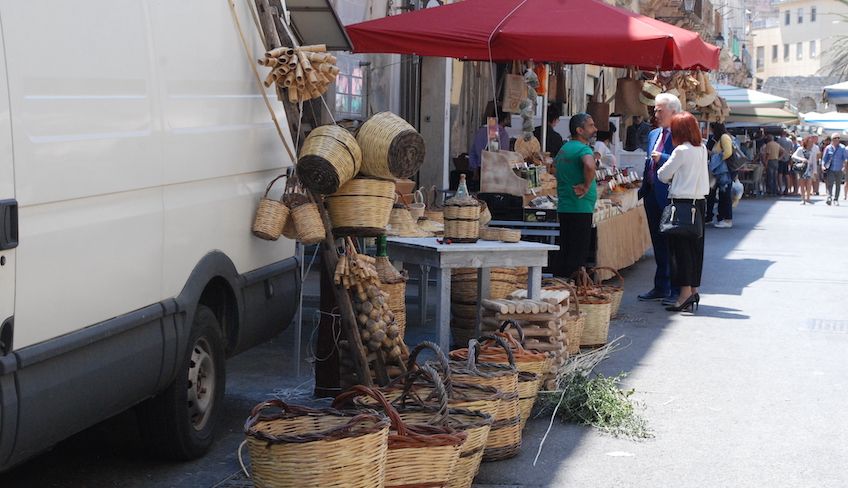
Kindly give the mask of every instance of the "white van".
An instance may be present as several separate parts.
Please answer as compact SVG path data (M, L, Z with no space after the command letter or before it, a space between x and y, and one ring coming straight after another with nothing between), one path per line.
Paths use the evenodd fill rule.
M251 235L250 227L257 202L267 183L291 164L274 129L238 37L226 0L0 0L0 279L0 470L7 468L104 419L138 404L144 432L170 456L185 459L201 455L210 445L223 394L225 359L274 336L287 326L295 312L300 284L292 241L265 242ZM245 1L237 1L242 24L256 54L263 52ZM287 124L281 105L275 102L282 125Z

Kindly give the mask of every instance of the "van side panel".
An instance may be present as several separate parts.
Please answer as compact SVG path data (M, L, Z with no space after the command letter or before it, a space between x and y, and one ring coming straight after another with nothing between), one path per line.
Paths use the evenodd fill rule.
M21 243L17 251L16 348L32 345L160 301L162 276L162 161L151 71L146 4L133 0L93 0L81 3L52 0L33 2L2 0L0 6L3 17L11 102ZM32 25L39 25L39 35L33 35Z
M218 249L231 259L240 274L294 256L294 243L283 238L275 242L267 242L253 236L250 232L255 207L267 183L291 163L274 128L249 65L256 61L246 57L226 2L219 2L211 9L208 0L185 0L177 2L151 2L150 7L162 112L164 167L164 296L173 296L179 293L196 263L211 250ZM245 2L236 2L241 23L255 57L265 52ZM286 124L284 112L273 91L269 91L281 123ZM281 180L273 195L279 196L283 184ZM199 22L196 12L205 12Z

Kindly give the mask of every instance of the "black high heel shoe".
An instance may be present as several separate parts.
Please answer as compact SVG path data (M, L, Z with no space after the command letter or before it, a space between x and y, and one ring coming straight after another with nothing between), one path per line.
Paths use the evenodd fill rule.
M687 298L684 302L679 305L671 306L664 308L668 311L677 312L685 311L686 312L693 313L698 310L699 305L700 297L698 293L694 293Z

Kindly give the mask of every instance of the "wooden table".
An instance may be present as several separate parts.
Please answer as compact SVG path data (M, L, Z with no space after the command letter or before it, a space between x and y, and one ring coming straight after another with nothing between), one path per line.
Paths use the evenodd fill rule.
M426 323L427 289L427 277L431 268L436 268L438 293L436 318L438 343L443 350L448 351L450 347L450 306L451 270L455 268L478 268L478 305L481 297L489 297L489 267L528 267L528 294L531 299L540 297L541 290L542 267L547 265L548 251L557 250L558 246L531 242L505 243L494 241L479 241L473 244L439 244L434 237L418 238L404 238L388 237L388 254L399 270L406 264L420 265L421 269L421 282L419 288L419 299L422 324ZM479 334L479 319L477 326Z

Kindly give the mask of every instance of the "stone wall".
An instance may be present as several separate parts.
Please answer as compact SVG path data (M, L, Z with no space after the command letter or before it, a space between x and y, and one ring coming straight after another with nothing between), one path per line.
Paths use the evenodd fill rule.
M836 107L832 105L828 106L821 102L823 87L840 82L837 77L811 76L788 76L784 77L771 77L766 80L761 88L763 92L789 99L790 106L797 107L800 112L816 111L821 112L835 111Z

